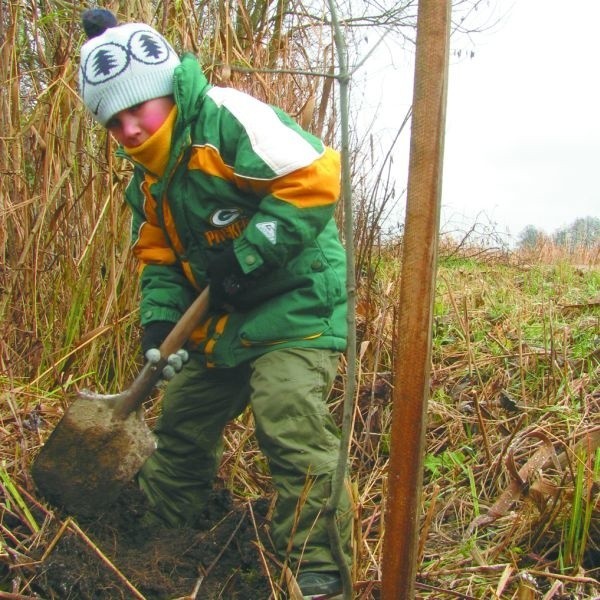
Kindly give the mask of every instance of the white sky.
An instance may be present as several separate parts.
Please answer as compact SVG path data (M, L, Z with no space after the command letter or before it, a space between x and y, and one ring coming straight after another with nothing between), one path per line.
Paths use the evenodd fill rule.
M495 223L499 232L509 231L515 237L528 223L550 233L582 216L600 217L600 21L600 0L490 0L488 24L501 20L488 31L469 38L452 36L451 50L463 49L462 58L451 55L446 123L445 156L442 198L442 227L462 222L468 227L477 221ZM397 101L411 82L413 66L394 58L398 71L384 77L381 92L382 110L379 124L394 129L404 114ZM465 50L474 50L473 58L465 58ZM388 101L395 106L394 112L386 108Z

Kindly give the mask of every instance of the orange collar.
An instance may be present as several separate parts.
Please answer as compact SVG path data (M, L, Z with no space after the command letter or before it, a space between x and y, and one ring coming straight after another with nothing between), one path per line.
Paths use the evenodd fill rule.
M164 174L167 164L170 152L172 132L177 113L177 106L174 106L165 120L158 130L144 142L140 145L132 148L124 147L124 149L129 156L147 169L156 176L160 177Z

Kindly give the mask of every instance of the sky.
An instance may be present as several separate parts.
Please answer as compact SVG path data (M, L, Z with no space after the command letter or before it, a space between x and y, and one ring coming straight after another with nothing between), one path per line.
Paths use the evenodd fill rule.
M469 37L452 35L448 88L442 197L442 228L465 227L480 222L514 238L529 224L550 234L582 217L600 217L600 16L600 0L492 0L484 7L486 31ZM393 120L399 118L398 99L407 93L407 75L412 80L414 67L395 59L396 70L382 79L382 98L394 98L395 110L391 111L382 104L380 126L394 128Z

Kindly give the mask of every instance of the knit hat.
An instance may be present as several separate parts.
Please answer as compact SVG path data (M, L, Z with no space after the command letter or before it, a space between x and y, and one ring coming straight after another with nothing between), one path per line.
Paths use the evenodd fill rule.
M148 100L173 94L173 77L175 68L181 63L172 46L154 29L142 23L130 23L118 25L114 15L105 9L92 9L84 12L82 16L82 23L86 33L90 38L81 48L79 79L80 91L83 101L96 120L105 126L113 115L123 110Z

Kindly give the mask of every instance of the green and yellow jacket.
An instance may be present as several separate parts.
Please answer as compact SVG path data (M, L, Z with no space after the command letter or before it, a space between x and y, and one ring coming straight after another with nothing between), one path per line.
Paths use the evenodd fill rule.
M243 272L256 274L254 284L243 293L248 310L214 314L192 335L192 346L205 354L208 365L231 366L275 348L295 346L344 350L346 343L345 255L332 214L339 195L339 154L299 127L287 114L234 89L209 85L195 56L186 53L175 73L174 94L177 109L166 167L160 177L134 161L134 174L125 194L132 211L133 250L141 265L141 326L157 320L176 322L207 283L205 269L213 256L232 243ZM118 153L131 159L121 147Z

